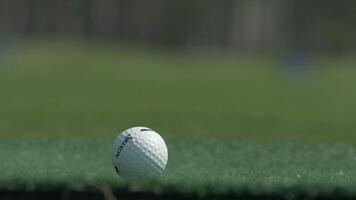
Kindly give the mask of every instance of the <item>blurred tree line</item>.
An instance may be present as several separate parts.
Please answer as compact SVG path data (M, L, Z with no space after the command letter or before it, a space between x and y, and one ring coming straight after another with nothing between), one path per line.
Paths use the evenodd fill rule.
M4 37L12 36L21 37L39 37L43 36L60 37L86 37L103 38L143 42L174 47L197 46L211 48L231 48L243 52L261 53L266 52L283 52L290 51L343 53L356 50L356 0L315 0L311 1L305 0L188 0L156 0L152 1L142 0L0 0L0 34Z

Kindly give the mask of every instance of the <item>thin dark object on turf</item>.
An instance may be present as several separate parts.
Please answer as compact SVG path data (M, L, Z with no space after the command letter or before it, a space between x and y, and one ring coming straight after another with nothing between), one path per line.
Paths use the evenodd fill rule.
M70 192L67 190L62 190L61 194L60 197L61 195L61 200L70 200Z
M103 186L99 186L100 191L103 193L105 200L117 200L117 199L114 194L111 187L107 185L101 185Z

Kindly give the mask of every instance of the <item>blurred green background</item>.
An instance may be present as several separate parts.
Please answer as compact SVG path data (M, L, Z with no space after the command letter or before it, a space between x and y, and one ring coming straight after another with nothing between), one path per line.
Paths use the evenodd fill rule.
M0 136L5 137L97 137L112 137L128 127L140 125L152 127L166 137L177 138L198 138L202 137L271 140L302 140L356 142L355 132L356 98L355 38L356 6L355 1L276 1L249 0L231 1L158 1L154 3L143 1L86 0L76 1L12 1L0 0Z

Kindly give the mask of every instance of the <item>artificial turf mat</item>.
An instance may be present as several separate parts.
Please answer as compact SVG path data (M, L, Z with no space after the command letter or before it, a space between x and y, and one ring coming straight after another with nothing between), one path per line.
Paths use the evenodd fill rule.
M111 163L111 139L89 138L85 139L1 139L0 144L0 185L1 191L55 191L65 189L79 191L88 191L88 188L98 188L109 187L114 191L130 193L135 192L158 195L171 194L205 197L210 196L239 196L243 195L288 197L302 195L313 197L331 196L356 197L356 175L355 171L356 161L356 146L343 144L331 144L296 142L262 142L215 140L211 139L199 140L168 140L169 154L169 160L167 168L164 174L156 180L147 182L127 182L116 176Z

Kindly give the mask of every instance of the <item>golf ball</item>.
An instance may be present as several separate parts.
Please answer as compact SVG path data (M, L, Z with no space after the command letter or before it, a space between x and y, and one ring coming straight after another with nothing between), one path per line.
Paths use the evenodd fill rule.
M157 133L151 129L146 127L135 127L128 129L118 135L113 144L112 157L113 164L116 172L122 177L130 179L137 179L152 178L157 176L161 174L164 170L166 166L168 159L168 150L166 145L162 137Z

